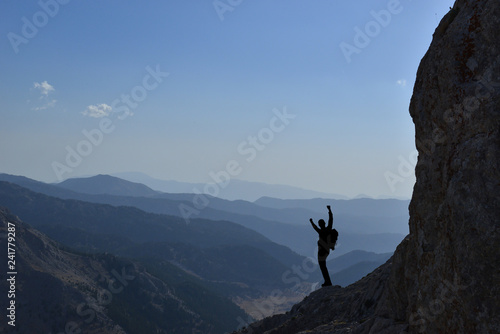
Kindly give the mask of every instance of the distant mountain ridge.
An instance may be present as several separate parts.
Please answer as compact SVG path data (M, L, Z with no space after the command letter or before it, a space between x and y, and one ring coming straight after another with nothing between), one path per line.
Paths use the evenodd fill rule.
M266 257L271 256L275 269L285 271L287 266L297 263L302 263L303 258L286 247L272 242L257 232L237 224L225 221L211 221L204 219L197 219L188 224L178 217L148 213L132 207L116 207L73 200L63 200L34 192L11 183L0 181L0 202L14 211L25 221L60 242L83 251L107 251L116 254L124 252L129 248L148 243L166 243L172 247L176 244L186 245L186 249L195 254L214 247L225 246L246 246L256 248L254 261L260 261L264 264L271 262ZM274 283L281 284L280 278L272 276L272 272L258 271L247 271L243 278L249 280L256 279L263 282L270 281L270 288ZM186 254L180 249L172 254ZM222 259L218 258L209 260L215 263Z
M397 243L400 237L395 236L392 242L387 236L381 235L374 235L375 240L369 241L372 237L368 235L356 237L357 236L348 234L343 234L338 246L339 249L344 249L343 253L337 249L333 254L337 259L330 257L335 262L331 266L335 273L347 268L354 263L365 261L373 262L374 261L379 263L380 259L377 254L370 253L359 251L349 253L351 249L362 249L368 243L376 241L380 245L375 248L384 249L384 244L386 251L392 251L391 247L386 247L392 243ZM71 230L65 227L65 234L61 236L61 229L57 227L49 228L49 225L42 228L51 235L58 236L57 239L63 238L75 247L84 250L86 246L80 242L82 237L91 238L95 244L91 247L95 247L104 251L112 251L115 243L129 248L134 245L130 237L115 235L112 240L95 235L85 234L88 233L98 233L102 235L104 233L111 233L112 230L106 231L101 228L101 232L92 232L92 230L83 233L83 231ZM10 176L3 174L0 179L8 179L22 184L26 184L33 188L39 188L44 193L54 193L59 196L63 193L65 195L74 196L81 199L92 198L93 195L80 195L64 190L51 185L41 184L36 181L21 177ZM298 227L291 226L285 227L284 225L279 227L279 231L297 229L297 236L290 235L289 231L285 234L292 243L297 242L297 240L303 240L307 234L309 242L307 242L310 252L306 255L315 257L315 253L316 237L309 225ZM43 219L48 222L49 217L45 218L32 208L29 207L33 204L27 205L23 204L23 200L20 199L10 202L15 208L29 214L29 217L37 218L38 220ZM141 220L146 219L137 211L131 211L131 208L124 208L120 210L114 209L110 207L108 211L113 212L115 217L120 217L124 214L118 212L122 211L127 212L127 219L123 221L124 223L134 216ZM2 184L0 181L0 197L4 203L8 203L10 197L18 198L16 194L17 190L11 186L7 186L5 194L9 197L2 196ZM27 196L31 198L29 203L33 203L33 198L39 198L43 202L49 204L48 198L35 194L31 194L27 193ZM65 214L72 222L77 222L82 220L81 214L71 217ZM51 199L53 207L61 207L65 202L56 201ZM89 207L83 211L95 210L96 206L88 204L82 207ZM351 276L351 279L359 278L359 273L368 273L362 269L357 275ZM60 215L59 213L50 217L54 221ZM285 260L285 264L290 264L295 261ZM170 240L170 243L176 239L168 238L170 239L162 239L165 241ZM133 234L134 238L140 237L140 234ZM339 262L341 260L349 265L343 265ZM130 257L130 253L122 253ZM145 253L138 250L137 254ZM347 280L348 284L353 281ZM44 209L41 206L39 211ZM159 241L161 239L152 239ZM347 256L349 260L345 261ZM156 220L156 216L152 216ZM341 246L345 243L345 247ZM362 237L359 241L356 240ZM194 239L191 242L198 240ZM94 219L98 218L97 215ZM341 256L346 253L347 255ZM78 211L82 211L80 208ZM246 242L249 240L243 240ZM202 246L204 243L200 243ZM318 280L321 278L318 276Z
M76 200L65 200L34 192L14 184L0 181L0 199L4 205L18 212L24 220L36 227L62 224L66 227L75 227L102 234L109 233L125 236L136 242L155 241L170 241L174 242L183 241L202 247L224 244L272 245L277 247L278 253L288 248L274 244L257 232L237 224L227 221L211 221L204 219L193 219L189 225L180 217L148 213L131 206L123 206L119 207L103 204L93 203ZM43 210L45 205L52 209L49 211ZM289 254L293 257L298 255L288 250Z
M317 198L319 197L337 199L348 199L348 197L340 194L327 193L285 185L274 184L270 184L259 182L251 182L232 178L227 186L221 188L218 197L229 200L243 200L252 202L263 196L267 196L286 199L305 198ZM195 193L198 188L202 193L206 183L195 183L172 181L156 179L142 173L132 172L126 173L115 173L111 175L130 181L141 183L148 186L153 189L167 193ZM215 181L209 181L208 183L215 183Z
M407 214L409 202L409 200L389 199L355 198L357 199L344 200L342 199L333 201L337 203L342 203L342 205L338 205L336 211L337 214L355 213L359 215L366 215L378 217L399 216ZM307 209L316 212L320 212L324 211L325 206L332 202L333 200L324 198L304 199L281 199L266 196L258 199L254 203L264 207L280 209L299 208ZM363 212L358 212L360 205L358 204L362 204Z
M96 195L105 194L122 196L143 197L147 197L157 195L159 192L152 189L143 184L128 181L108 175L99 174L95 176L86 178L76 178L68 179L60 183L56 184L57 186L77 192L87 194L91 194Z
M267 198L266 203L261 203L265 198L258 201L261 205L244 201L229 201L217 198L209 198L209 205L198 213L197 218L232 221L261 233L274 242L287 246L299 254L310 256L315 252L316 236L308 222L309 217L317 219L325 215L325 204L332 204L334 211L334 224L341 234L336 252L338 255L358 249L379 253L392 252L407 233L407 201L362 199L354 200L331 200L325 199L303 200L280 200ZM79 193L19 176L0 174L0 180L14 183L40 193L64 199L74 199L88 202L110 204L116 206L133 206L147 212L179 216L179 205L193 206L194 194L170 194L162 193L152 197L133 197L106 195L92 195ZM373 215L373 217L360 215L360 214ZM390 231L396 231L396 233L386 233Z

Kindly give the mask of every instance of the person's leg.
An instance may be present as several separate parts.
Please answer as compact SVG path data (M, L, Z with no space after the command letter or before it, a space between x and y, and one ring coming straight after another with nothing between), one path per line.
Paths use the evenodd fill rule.
M323 286L325 286L332 285L327 267L326 266L326 259L329 253L329 252L320 249L318 252L318 262L324 279L324 283Z

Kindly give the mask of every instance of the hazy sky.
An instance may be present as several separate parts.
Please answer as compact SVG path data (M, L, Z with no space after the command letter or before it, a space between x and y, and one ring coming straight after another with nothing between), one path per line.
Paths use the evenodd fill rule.
M232 177L246 180L291 185L320 191L354 196L360 194L410 197L414 181L410 167L415 163L414 129L408 110L418 64L428 48L438 22L454 3L450 0L329 1L285 0L157 1L75 0L9 1L0 2L0 171L50 182L83 175L132 171L143 172L157 178L193 182L211 182L211 174L225 171Z

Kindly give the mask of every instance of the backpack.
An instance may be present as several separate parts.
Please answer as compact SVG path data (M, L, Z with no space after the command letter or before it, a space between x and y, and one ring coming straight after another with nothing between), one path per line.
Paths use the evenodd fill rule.
M336 229L332 229L327 237L327 246L332 250L334 250L337 242L338 236L338 232Z

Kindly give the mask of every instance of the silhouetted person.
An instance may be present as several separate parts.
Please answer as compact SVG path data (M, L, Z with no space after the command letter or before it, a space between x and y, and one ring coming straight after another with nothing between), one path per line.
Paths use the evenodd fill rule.
M325 226L325 222L322 218L318 222L319 228L315 225L312 218L310 220L311 225L315 229L319 236L318 245L318 261L324 280L324 284L321 286L330 286L332 285L327 267L326 266L326 260L330 252L330 237L332 229L333 223L333 216L330 205L327 206L329 218L327 227Z

